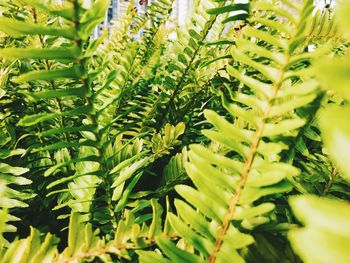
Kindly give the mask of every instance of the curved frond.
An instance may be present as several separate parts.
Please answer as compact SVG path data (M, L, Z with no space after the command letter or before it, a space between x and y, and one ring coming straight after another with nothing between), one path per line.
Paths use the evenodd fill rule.
M256 1L251 8L255 15L249 18L250 24L244 27L236 40L236 46L231 46L231 55L237 66L227 66L227 74L244 84L242 89L238 91L229 90L229 100L223 93L223 105L230 114L233 123L211 110L205 110L205 117L216 129L202 131L213 143L221 146L217 153L201 145L191 145L189 155L189 162L186 166L186 170L195 187L184 185L176 185L176 191L187 201L175 200L177 215L170 213L169 220L174 229L195 252L190 254L169 241L159 238L157 243L167 257L174 262L244 262L244 255L239 251L254 242L254 238L246 232L270 220L268 216L276 205L262 200L269 196L291 191L293 186L287 179L298 175L299 171L291 165L281 161L280 155L287 147L285 138L297 136L297 130L306 123L294 111L312 102L316 97L317 82L309 78L304 67L297 58L303 53L306 36L305 24L313 9L312 1L305 1L292 4L288 1L275 1L271 3ZM286 6L290 6L295 14L292 18L286 10ZM142 259L148 260L144 252ZM251 74L244 74L247 70Z

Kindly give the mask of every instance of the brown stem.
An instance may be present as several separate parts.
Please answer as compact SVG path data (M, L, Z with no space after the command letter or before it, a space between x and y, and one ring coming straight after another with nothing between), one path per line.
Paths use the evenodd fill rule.
M242 192L243 191L248 178L248 175L253 163L264 129L265 123L262 123L257 130L251 149L251 151L245 163L243 171L239 182L235 190L235 194L231 200L228 212L225 217L222 224L220 232L215 242L213 250L208 260L209 263L214 263L216 259L216 254L220 249L223 242L223 239L229 227L231 219L232 219L235 213L237 205L240 199Z
M111 254L115 253L111 251L119 250L118 251L125 249L130 249L135 250L144 249L147 247L153 246L156 242L155 237L150 237L152 238L142 238L142 239L146 244L145 246L139 247L137 246L133 243L124 243L116 244L112 246L108 246L108 244L104 247L94 251L95 252L86 252L81 254L77 256L72 256L68 258L67 258L62 262L66 263L83 260L84 259L95 257L107 254ZM169 234L164 236L166 237L164 238L171 239L177 238L179 237L175 234ZM57 259L56 262L58 263Z

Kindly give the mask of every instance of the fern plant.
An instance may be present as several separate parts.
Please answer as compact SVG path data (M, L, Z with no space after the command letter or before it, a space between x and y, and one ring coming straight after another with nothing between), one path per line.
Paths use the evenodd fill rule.
M99 38L93 38L90 33L104 20L109 4L108 0L26 1L5 0L0 2L0 138L0 258L5 262L287 262L327 262L334 259L338 262L347 262L347 252L336 245L348 240L346 212L349 198L348 169L346 161L347 123L347 68L348 36L343 28L348 22L343 14L327 10L317 12L311 0L259 0L243 2L202 0L194 1L192 12L185 25L175 29L169 28L174 0L157 0L147 5L145 11L134 9L132 3ZM348 6L343 4L339 12L346 12ZM318 246L324 248L321 253L317 253Z
M348 213L350 208L349 203L342 200L339 196L333 196L333 199L319 198L312 196L301 196L290 200L291 204L296 215L305 225L304 228L292 230L289 236L295 250L307 262L327 262L330 260L340 262L347 262L349 259L348 252L341 244L349 241L350 235L348 231L349 219ZM349 141L349 129L347 119L349 109L347 103L349 96L348 87L350 83L348 74L344 74L348 69L349 54L342 57L333 58L332 62L321 60L316 71L318 77L326 88L340 96L343 103L330 105L329 103L321 113L320 118L320 122L322 134L325 146L327 148L335 167L336 172L329 182L334 183L336 175L343 177L346 182L349 182L349 166L347 160L348 147L345 147ZM344 33L343 36L348 36L348 31L349 20L347 16L350 7L348 3L342 3L338 8L335 19L340 20L339 24ZM308 240L307 244L302 241Z
M307 34L304 30L313 8L310 1L292 3L288 1L269 3L258 1L252 4L252 11L263 16L256 15L249 19L250 25L245 27L235 41L236 45L230 49L234 61L238 62L236 67L227 66L227 73L244 84L242 89L235 92L230 89L229 94L233 104L223 93L223 105L232 116L234 124L212 111L205 111L205 115L209 122L213 124L216 130L205 130L204 133L213 143L222 146L216 152L199 145L191 145L189 154L190 162L186 165L186 170L196 188L185 185L176 186L176 190L187 202L176 200L177 215L171 213L167 216L175 231L196 253L190 252L178 247L169 240L159 237L158 244L166 256L174 262L227 262L231 261L244 262L243 249L254 242L254 238L245 232L271 220L266 216L276 207L266 196L292 191L292 185L287 179L298 175L298 169L286 163L281 162L280 153L288 147L286 137L297 136L297 129L303 126L306 122L295 113L295 109L305 106L316 98L317 82L307 76L306 69L298 67L300 60L308 59L314 55L303 53ZM155 252L140 252L141 261L148 262L156 261L169 262ZM292 9L298 15L291 15L287 8ZM244 70L250 72L249 75L240 73ZM286 22L281 24L281 20Z

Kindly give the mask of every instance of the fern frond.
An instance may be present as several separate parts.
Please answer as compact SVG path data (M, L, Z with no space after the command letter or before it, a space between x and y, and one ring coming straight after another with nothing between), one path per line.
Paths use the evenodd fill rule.
M112 71L109 69L115 69L119 75L107 88L100 92L102 96L98 100L104 103L100 111L105 115L109 115L112 119L119 114L125 102L128 103L128 99L138 96L137 91L134 90L133 85L136 83L145 67L148 68L147 64L152 55L159 46L157 42L158 33L161 27L168 19L171 11L173 1L156 1L147 7L145 19L149 22L144 27L142 36L138 41L128 45L127 50L107 50L112 53L112 60L108 63L112 64L108 67L107 71ZM130 37L124 36L125 40L132 41L132 34ZM108 43L115 40L110 40Z
M290 231L289 238L295 250L306 263L317 262L323 263L331 261L344 262L348 262L348 252L346 248L340 244L345 244L350 241L350 232L348 231L349 219L349 214L350 208L348 203L336 200L320 198L313 196L304 196L291 199L290 202L296 217L306 226L302 228Z
M252 12L256 14L249 19L250 25L246 26L236 40L236 47L231 48L232 59L238 63L238 67L228 66L227 73L244 84L243 90L236 92L230 90L231 103L223 94L223 105L230 114L234 124L211 110L205 110L206 119L215 126L215 130L205 130L204 134L213 142L222 146L221 152L214 152L201 145L191 145L189 155L190 160L185 169L196 187L178 185L175 189L186 201L176 200L177 215L170 213L168 217L173 228L196 253L190 254L164 238L157 239L157 243L167 257L175 262L245 262L239 250L254 242L253 236L243 232L270 221L267 216L275 207L274 203L263 202L264 197L291 191L292 186L288 178L298 175L298 169L280 161L280 153L287 148L284 138L297 136L297 130L306 122L295 114L295 110L312 102L316 97L317 82L307 76L303 65L299 65L299 57L305 47L303 41L306 37L305 24L313 9L312 1L305 1L291 4L288 0L268 3L259 0L252 5ZM286 6L293 8L294 16L287 12ZM244 74L240 72L243 67L253 74ZM148 261L144 252L143 260Z
M21 159L26 153L25 149L16 148L15 144L16 136L13 132L13 128L10 124L8 120L13 112L9 111L5 106L0 113L0 183L1 189L0 200L1 226L0 233L7 232L15 232L17 228L8 222L21 220L18 217L11 215L13 208L28 207L26 200L33 198L36 195L20 188L24 185L29 185L33 182L24 176L29 171L28 167L20 167ZM3 101L8 96L7 85L10 71L13 64L7 65L3 63L4 68L1 70L0 85L0 102L3 106Z
M22 260L31 260L31 262L45 262L43 261L51 262L55 262L53 261L58 252L56 246L59 240L50 234L47 234L44 241L42 243L40 236L40 232L32 227L31 232L29 237L25 239L19 240L12 242L8 249L2 254L2 260L5 262L14 262Z
M188 103L190 99L186 100L186 94L192 92L196 93L200 88L210 77L208 76L198 87L197 84L192 82L193 78L192 74L198 73L195 69L202 61L203 54L207 54L208 50L204 48L203 43L209 38L211 34L217 34L217 29L216 24L221 24L222 20L219 16L219 13L210 14L206 13L213 8L221 8L226 4L222 1L219 2L209 1L195 1L191 19L187 21L185 29L177 32L177 40L167 49L166 54L167 60L163 62L166 70L161 70L162 74L156 75L157 80L163 92L167 95L162 103L165 107L164 113L160 117L158 128L168 122L174 122L183 121L177 115L182 115L178 105L182 105L184 101ZM220 25L218 32L220 33L224 26ZM208 70L211 76L216 74ZM201 80L199 74L195 79ZM193 92L193 86L198 88ZM213 53L213 58L218 54ZM185 89L188 85L188 90Z
M130 2L124 13L118 15L121 17L113 21L110 29L108 38L98 49L99 56L106 57L111 57L109 60L112 65L109 65L109 68L115 68L114 66L118 64L120 57L124 51L127 47L132 37L129 33L130 27L132 26L133 20L136 14Z
M59 239L53 235L49 233L42 237L42 234L37 229L31 228L29 237L24 239L16 240L9 244L5 244L0 239L0 254L3 262L8 262L29 261L34 263L49 262L79 262L87 260L101 260L104 262L114 262L116 258L130 260L135 257L135 251L155 244L154 236L159 235L162 231L161 227L163 208L153 199L145 203L138 203L134 209L125 211L124 219L119 220L116 226L116 234L114 238L108 241L104 238L99 237L99 230L94 230L92 224L85 221L84 216L74 212L70 216L67 240L67 247L60 253L57 247ZM148 206L151 206L151 220L145 224L149 219L139 215L139 211Z
M162 177L162 181L161 185L158 189L158 193L156 193L160 196L164 195L170 191L178 184L182 182L188 178L185 169L185 165L188 161L188 152L186 148L183 148L183 150L172 157L164 168Z
M322 11L318 10L312 17L309 24L307 25L309 33L309 41L312 43L321 43L329 41L334 41L334 43L340 42L340 43L345 41L341 33L337 24L336 18L327 10Z
M67 12L72 15L69 19L49 26L47 21L43 24L36 19L37 15L33 15L33 25L27 27L25 32L20 27L13 29L10 33L33 35L38 35L40 47L16 49L5 48L0 51L2 57L9 59L23 59L44 60L44 69L33 67L33 71L23 74L16 78L17 82L27 82L32 88L26 94L31 101L38 102L39 108L34 106L37 110L19 121L19 125L30 134L39 135L36 142L32 143L30 152L34 158L40 152L44 152L55 157L56 163L50 163L43 175L55 178L46 186L56 193L70 192L71 196L65 194L63 200L53 209L58 209L70 205L80 211L88 211L94 195L96 186L102 183L101 176L105 181L108 174L107 170L101 175L99 168L108 166L101 157L108 142L106 135L106 129L102 131L103 127L110 125L110 123L100 123L99 116L99 110L96 106L95 85L93 80L97 73L90 71L88 63L98 47L100 39L88 43L91 32L104 18L109 2L102 0L97 0L88 8L83 7L79 1L73 1L58 8L50 6L46 3L39 1L32 3L36 7L51 16L65 17L56 10ZM91 197L85 200L73 200L80 194ZM50 42L41 36L49 35L58 37ZM63 141L52 143L51 137L63 137ZM4 26L12 21L9 17L0 21ZM37 89L36 83L45 83L44 88ZM35 126L46 127L38 131L32 130ZM112 82L108 78L103 85L107 86ZM71 174L60 179L62 173ZM63 189L52 189L55 187L64 185ZM70 88L66 88L66 82L70 83ZM81 187L79 191L73 187L77 186ZM54 107L48 105L53 101ZM13 21L19 25L20 21ZM101 71L102 65L97 72ZM39 166L35 168L44 169ZM64 199L68 197L68 201Z

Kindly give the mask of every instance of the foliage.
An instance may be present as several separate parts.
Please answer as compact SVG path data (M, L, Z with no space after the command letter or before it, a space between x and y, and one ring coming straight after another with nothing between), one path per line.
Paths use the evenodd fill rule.
M312 1L270 0L238 1L195 0L186 24L170 28L173 0L158 0L148 4L145 11L139 11L130 4L101 36L95 39L90 34L105 18L109 0L26 1L4 0L0 2L0 235L0 257L5 262L296 262L347 262L347 252L342 244L349 242L348 223L349 180L348 145L350 131L347 123L349 91L348 4L343 3L335 13L329 7L317 12Z
M290 238L297 253L307 262L327 262L331 261L342 262L347 262L349 259L349 254L343 245L350 240L350 234L348 230L350 205L342 200L319 198L312 196L300 196L290 200L293 209L297 217L305 224L304 228L291 231ZM350 133L348 120L349 107L347 102L349 98L348 88L350 84L349 73L349 52L345 56L333 58L331 62L322 59L316 69L316 73L323 84L332 93L340 96L341 103L327 104L320 114L320 124L322 132L324 144L337 170L333 175L332 182L337 175L347 182L349 182L350 169L347 157L349 153L349 148L348 146ZM345 28L344 36L350 31L344 25L350 25L346 11L350 10L349 4L341 3L335 17L341 22L339 24Z

